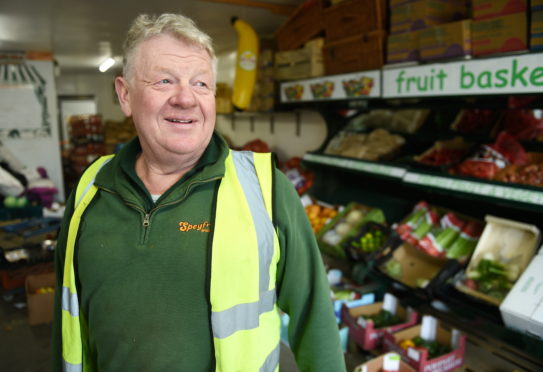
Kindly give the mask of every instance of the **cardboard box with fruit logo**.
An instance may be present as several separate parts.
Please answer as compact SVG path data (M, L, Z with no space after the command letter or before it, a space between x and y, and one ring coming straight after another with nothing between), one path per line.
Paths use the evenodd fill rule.
M55 285L55 274L51 272L42 274L30 275L26 277L25 286L27 299L28 313L28 321L30 325L35 325L47 323L51 323L53 319L54 289Z
M393 333L386 332L383 337L383 345L385 350L400 354L402 359L420 372L430 371L437 372L445 372L457 370L463 366L465 352L466 336L457 330L445 328L435 317L424 316L421 324Z
M349 328L349 334L363 350L373 350L381 345L383 336L387 332L396 332L406 328L416 325L418 318L418 314L414 311L410 309L406 309L398 304L396 297L386 292L383 302L376 302L369 305L354 307L342 306L342 320Z
M364 224L371 221L381 223L385 223L385 217L382 210L359 204L355 202L351 202L325 226L317 233L317 241L322 252L331 256L343 259L347 257L343 247L343 245L348 238L353 236L358 233Z

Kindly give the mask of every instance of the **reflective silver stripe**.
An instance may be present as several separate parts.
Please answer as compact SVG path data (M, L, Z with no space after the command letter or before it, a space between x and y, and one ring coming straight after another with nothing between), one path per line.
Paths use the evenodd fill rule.
M63 371L66 372L82 372L82 364L72 364L64 360L63 361Z
M62 289L62 310L68 311L72 317L78 317L79 315L79 307L77 294L74 294L70 293L69 288L63 286Z
M261 367L260 366L259 372L272 372L276 370L278 366L279 362L280 354L280 345L279 343L276 347L268 356Z
M276 299L276 294L275 289L261 294L259 302L239 304L221 312L213 312L211 316L212 328L214 337L219 338L225 338L240 330L247 330L259 327L259 315L273 310Z
M94 176L91 181L87 184L80 197L75 204L75 208L77 208L79 205L81 201L89 190L94 184L94 183L96 176L99 172L102 167L109 162L112 158L108 158L110 159L107 159L102 163L97 171L96 171Z
M269 290L270 279L269 275L270 267L274 252L274 227L267 211L254 164L252 153L232 151L232 156L238 178L248 203L257 237L259 264L259 302L239 304L221 312L213 312L211 316L213 335L217 338L226 338L237 331L258 328L260 315L273 310L276 300L276 294L275 289Z
M267 291L269 287L269 268L273 256L274 244L274 229L267 210L265 204L254 164L252 152L240 152L232 151L232 154L238 178L246 197L253 219L255 230L257 235L259 254L259 271L260 275L259 282L259 288L261 293Z

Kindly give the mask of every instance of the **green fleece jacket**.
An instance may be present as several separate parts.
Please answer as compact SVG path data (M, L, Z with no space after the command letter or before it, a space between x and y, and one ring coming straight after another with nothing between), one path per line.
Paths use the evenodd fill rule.
M179 229L184 224L195 225L212 222L215 197L219 182L224 173L224 160L228 152L227 144L215 133L210 144L197 165L154 203L135 171L135 160L141 149L137 138L125 146L97 175L95 182L99 190L84 214L77 239L74 264L78 281L81 311L88 323L88 342L93 360L98 371L213 371L215 367L214 349L210 320L210 235L207 229ZM301 370L333 372L346 370L329 294L329 288L316 242L297 194L287 178L276 168L274 175L274 208L281 255L277 273L277 303L279 308L290 315L289 342ZM69 198L56 252L57 286L61 288L68 225L73 209L73 193ZM60 291L56 291L55 318L53 333L53 371L61 371L61 319Z

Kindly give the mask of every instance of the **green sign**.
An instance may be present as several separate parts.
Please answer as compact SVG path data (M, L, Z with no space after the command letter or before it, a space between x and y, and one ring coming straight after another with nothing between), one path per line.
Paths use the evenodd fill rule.
M442 64L433 64L421 66L383 70L383 98L404 97L413 97L443 95L471 95L494 94L531 93L543 93L543 54L525 54L520 56L472 60Z

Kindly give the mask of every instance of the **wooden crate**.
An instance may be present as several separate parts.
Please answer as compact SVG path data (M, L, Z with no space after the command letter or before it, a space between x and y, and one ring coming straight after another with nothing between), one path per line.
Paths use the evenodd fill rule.
M323 15L326 38L327 42L331 42L367 32L386 29L386 0L347 0L332 6L324 11Z
M299 6L291 17L276 31L275 36L278 51L290 50L302 47L308 41L322 34L324 31L322 16L324 0L308 0Z
M384 31L374 31L325 44L323 51L325 70L325 74L336 74L360 71L378 69L384 65L384 45L386 34Z

